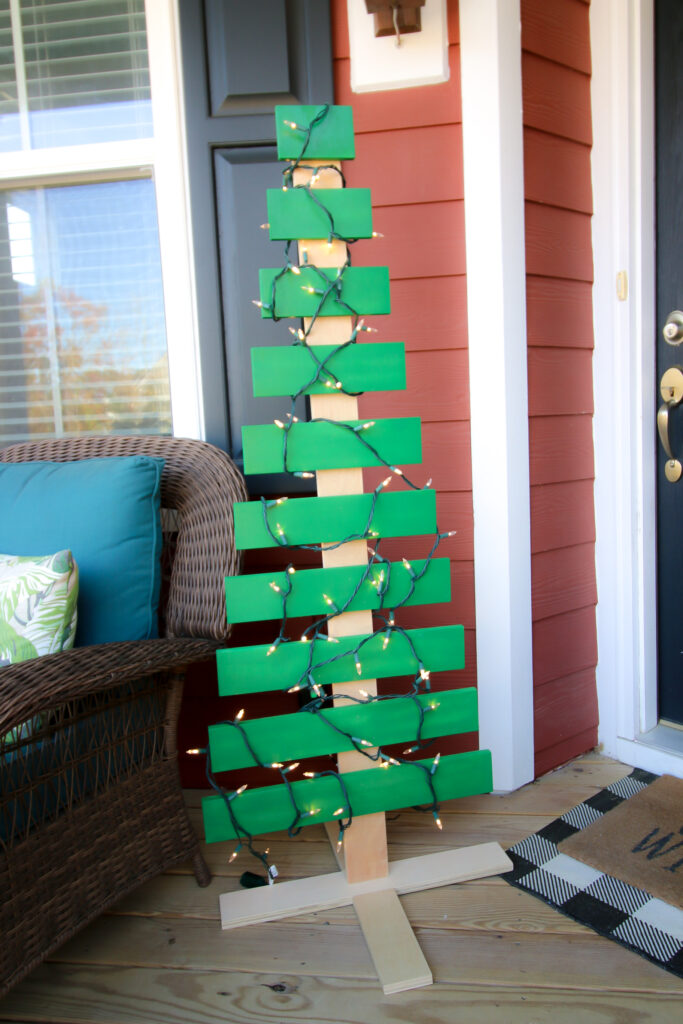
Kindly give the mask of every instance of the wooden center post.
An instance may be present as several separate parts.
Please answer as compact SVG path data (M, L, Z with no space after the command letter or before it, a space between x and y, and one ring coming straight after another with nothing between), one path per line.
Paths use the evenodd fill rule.
M349 883L362 882L387 876L388 860L385 813L375 813L355 820L344 834L343 862ZM351 316L319 317L312 326L309 318L303 319L309 345L339 345L349 340L353 327ZM324 240L299 240L299 262L322 267L342 267L347 260L347 246L343 241L335 239L330 243ZM363 474L360 468L317 470L317 492L319 496L337 496L363 493ZM359 418L357 397L332 393L328 395L310 395L312 417L333 420L354 420ZM356 540L322 550L323 567L368 565L368 552L365 540ZM328 161L309 160L307 166L295 169L293 180L295 185L309 184L316 169L322 167L311 187L328 188L342 188L341 175L331 168L341 165ZM346 611L328 622L329 636L341 636L371 634L373 630L372 611ZM377 692L377 680L359 678L331 686L333 693L362 697L361 690L373 695ZM378 764L359 752L351 751L338 754L338 770L345 772L376 768ZM331 823L327 831L335 850L337 845L335 825Z

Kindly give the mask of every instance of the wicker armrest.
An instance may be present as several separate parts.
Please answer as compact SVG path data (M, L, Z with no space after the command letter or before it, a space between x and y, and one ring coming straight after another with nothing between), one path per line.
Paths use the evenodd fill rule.
M130 642L117 642L84 647L37 658L0 668L0 737L16 725L47 709L67 700L111 687L130 679L183 667L193 662L211 659L218 645L215 641L192 638L164 638Z

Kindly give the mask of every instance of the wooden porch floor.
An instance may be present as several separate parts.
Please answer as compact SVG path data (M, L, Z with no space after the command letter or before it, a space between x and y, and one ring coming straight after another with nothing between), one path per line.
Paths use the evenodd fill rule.
M683 1020L683 982L496 878L407 895L401 900L436 979L434 986L386 998L379 987L358 924L350 907L222 933L218 913L218 893L237 888L240 873L250 867L248 855L227 866L227 845L215 844L205 851L215 877L210 887L201 891L185 870L150 882L70 942L0 1002L0 1020L124 1024L253 1024L452 1024L624 1024ZM405 812L389 822L390 856L395 859L493 840L507 848L629 771L628 767L591 753L511 795L468 798L443 807L443 833L432 828L426 816ZM275 838L268 843L282 880L335 871L335 862L322 828L311 827L297 840ZM188 792L188 800L200 828L199 793Z

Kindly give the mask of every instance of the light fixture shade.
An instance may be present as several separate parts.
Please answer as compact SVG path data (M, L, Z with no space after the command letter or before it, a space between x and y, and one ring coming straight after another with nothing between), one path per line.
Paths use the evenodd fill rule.
M424 6L426 0L365 0L367 12L374 16L374 33L376 37L405 34L420 32L422 27L420 8Z

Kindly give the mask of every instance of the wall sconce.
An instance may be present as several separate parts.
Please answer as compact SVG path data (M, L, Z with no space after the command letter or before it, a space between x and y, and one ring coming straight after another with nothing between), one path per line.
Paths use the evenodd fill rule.
M400 45L401 35L413 33L421 31L421 9L425 4L426 0L365 0L366 11L374 17L374 37L395 36L398 45Z
M351 67L351 88L355 93L410 88L444 82L449 79L447 0L347 0ZM402 44L397 46L397 35Z

